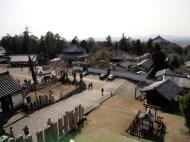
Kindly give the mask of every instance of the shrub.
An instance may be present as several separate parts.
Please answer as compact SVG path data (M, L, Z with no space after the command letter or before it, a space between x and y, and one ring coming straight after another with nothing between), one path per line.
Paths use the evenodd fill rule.
M189 128L189 132L190 130L190 92L189 92L183 96L180 100L179 103L180 103L179 107L180 105L180 109L183 114L185 118L186 123L185 121L187 127Z

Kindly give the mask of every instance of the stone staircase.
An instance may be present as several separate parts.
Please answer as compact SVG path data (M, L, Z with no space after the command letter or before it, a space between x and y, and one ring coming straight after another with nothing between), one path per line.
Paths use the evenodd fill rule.
M120 87L119 85L119 87L114 93L113 91L113 95L127 95L133 97L135 96L135 89L137 85L135 85L135 84L131 82L126 80L123 84L122 83Z

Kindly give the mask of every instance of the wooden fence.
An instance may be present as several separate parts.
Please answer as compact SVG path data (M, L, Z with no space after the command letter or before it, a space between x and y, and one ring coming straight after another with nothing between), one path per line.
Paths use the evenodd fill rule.
M65 114L64 116L59 118L57 122L53 122L43 130L39 130L36 134L36 138L35 135L30 136L32 135L29 134L28 136L19 135L16 139L10 138L6 141L13 142L57 142L60 140L64 140L64 138L66 135L66 134L70 133L74 130L78 128L82 121L85 119L84 114L84 106L83 108L80 104L78 107L75 107L75 110L70 111L66 113Z

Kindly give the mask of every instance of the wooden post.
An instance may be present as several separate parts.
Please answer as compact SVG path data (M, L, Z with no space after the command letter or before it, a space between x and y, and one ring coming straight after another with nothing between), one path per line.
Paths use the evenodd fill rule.
M79 121L81 121L82 115L82 108L80 104L79 106Z
M54 142L57 142L58 140L58 135L57 122L55 122L52 126L52 137Z
M62 137L63 135L63 131L64 127L63 126L63 122L62 118L59 118L58 121L58 125L59 137Z
M40 129L39 132L36 133L37 141L38 142L44 142L44 140L43 133Z
M76 121L79 122L79 107L75 107L76 117L77 117Z
M52 136L51 131L51 127L47 127L44 131L45 142L52 142Z
M68 131L68 114L64 115L64 133L67 133Z

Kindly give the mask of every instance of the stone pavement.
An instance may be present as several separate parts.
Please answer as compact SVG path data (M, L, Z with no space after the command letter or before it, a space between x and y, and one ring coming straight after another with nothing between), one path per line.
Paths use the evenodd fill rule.
M13 126L14 134L17 138L19 134L20 135L23 134L22 130L26 124L29 128L30 132L33 137L35 137L36 132L40 129L42 130L46 128L48 119L50 118L54 121L58 121L58 118L63 117L64 113L67 111L73 110L75 107L81 104L84 108L85 113L86 113L99 106L101 102L110 97L111 92L115 91L124 81L123 79L114 79L116 80L110 82L102 81L98 80L98 78L93 78L93 76L89 76L91 77L84 79L88 86L88 82L93 82L94 89L92 90L86 90L67 99L49 106L39 110L16 122L6 127L7 125L6 123L4 126L7 132L9 132L9 128ZM104 91L104 96L101 95L101 88L104 88L105 92ZM11 120L12 121L14 120L12 119L11 118L8 122L9 125Z

